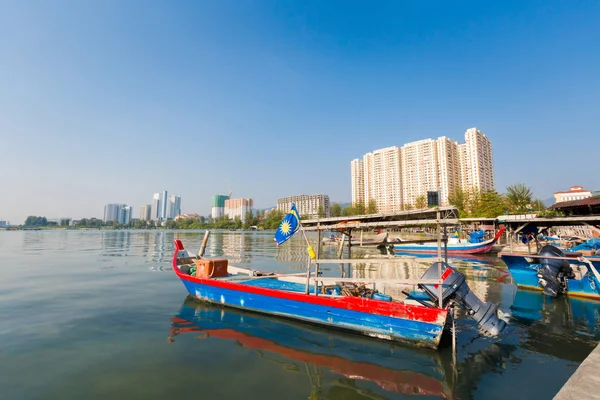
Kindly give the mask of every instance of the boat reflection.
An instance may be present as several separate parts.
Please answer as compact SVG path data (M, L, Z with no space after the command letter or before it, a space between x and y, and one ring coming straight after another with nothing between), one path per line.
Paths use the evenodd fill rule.
M522 347L559 358L580 362L590 353L600 339L600 302L561 296L554 298L549 297L538 291L517 290L511 309L512 316L515 321L527 327L527 339L522 343Z
M513 346L494 344L488 348L470 355L458 366L459 376L453 372L451 351L447 350L434 352L404 347L384 342L288 321L206 304L188 296L177 315L171 321L169 342L177 342L177 335L191 333L199 338L214 338L234 341L245 348L255 350L263 359L278 363L287 371L306 371L312 386L310 398L346 398L349 393L362 398L385 398L390 394L430 396L440 398L469 398L472 394L473 385L482 374L494 372L497 365L504 363L514 350ZM455 389L460 388L461 396ZM327 373L327 379L322 378Z

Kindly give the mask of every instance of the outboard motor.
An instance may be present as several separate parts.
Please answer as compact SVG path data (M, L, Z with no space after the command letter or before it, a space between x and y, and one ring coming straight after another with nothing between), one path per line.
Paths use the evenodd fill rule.
M544 258L540 259L540 267L537 273L538 283L543 290L544 294L555 297L560 293L566 293L568 290L568 279L574 277L574 274L567 260L560 260ZM563 251L551 245L544 245L541 249L538 255L543 256L566 257Z
M495 337L502 332L506 326L506 322L499 318L496 307L493 303L489 302L483 303L470 289L465 280L465 275L450 266L446 263L442 261L441 266L443 284L442 285L442 304L445 308L450 301L454 301L467 311L468 316L475 320L482 330ZM437 284L419 284L420 288L425 291L432 301L437 305L439 301L439 288ZM434 262L421 278L423 279L438 279L438 266L441 262Z

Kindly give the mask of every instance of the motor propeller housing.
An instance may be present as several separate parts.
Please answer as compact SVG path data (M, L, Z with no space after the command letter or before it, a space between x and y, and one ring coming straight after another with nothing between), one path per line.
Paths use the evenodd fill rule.
M440 267L442 272L441 277L443 281L442 288L442 306L446 307L452 300L466 310L469 317L475 320L482 330L493 336L499 335L506 328L506 322L499 317L497 307L493 303L489 302L484 303L471 291L465 280L465 275L453 268L445 262L435 262L430 267L423 275L421 279L437 279ZM437 306L439 300L439 286L436 284L420 284L419 286L430 298Z
M561 260L545 258L540 258L540 267L537 273L539 286L543 289L544 294L555 297L560 293L566 293L568 290L568 279L574 277L574 274L570 265L566 260ZM551 245L544 245L540 250L538 255L542 256L561 257L565 257L564 252L556 247Z

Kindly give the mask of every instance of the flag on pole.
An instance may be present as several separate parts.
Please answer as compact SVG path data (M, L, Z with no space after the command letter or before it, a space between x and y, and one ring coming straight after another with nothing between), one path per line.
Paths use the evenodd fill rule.
M278 246L286 241L295 233L299 230L300 226L300 218L297 211L296 207L294 203L292 203L291 210L285 215L275 233L275 240Z

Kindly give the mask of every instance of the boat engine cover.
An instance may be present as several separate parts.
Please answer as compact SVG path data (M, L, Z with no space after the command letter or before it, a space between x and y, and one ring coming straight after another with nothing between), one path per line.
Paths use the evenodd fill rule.
M573 277L574 275L569 263L565 260L561 260L542 258L540 261L540 267L537 274L539 281L538 281L543 290L544 294L555 297L560 293L564 293L568 291L568 279ZM538 255L542 256L565 257L564 252L556 247L551 245L544 245L540 250Z
M468 316L476 321L482 330L493 336L497 336L503 331L506 326L506 322L498 316L497 307L493 303L489 302L484 303L472 292L466 282L464 274L453 268L444 262L434 262L421 278L423 279L438 279L439 267L441 267L442 291L442 304L445 308L450 301L454 301L467 311ZM436 284L419 284L419 286L430 298L437 306L439 299L439 286Z

